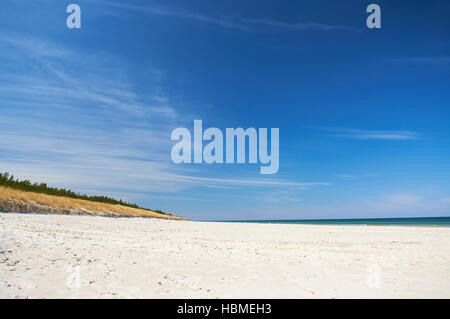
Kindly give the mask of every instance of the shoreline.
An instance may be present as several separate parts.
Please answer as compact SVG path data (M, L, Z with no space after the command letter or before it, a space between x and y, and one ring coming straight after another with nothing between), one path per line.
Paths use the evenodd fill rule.
M450 298L450 227L374 227L358 225L323 225L231 223L199 222L187 221L180 223L170 220L142 218L104 218L100 216L56 215L0 213L0 297L7 298L263 298ZM370 281L374 274L378 276L380 286L370 288ZM79 270L79 287L73 287L72 280Z
M126 219L141 218L145 218L167 220L184 221L188 221L198 223L215 223L238 224L251 224L274 225L295 225L318 226L346 226L379 227L416 227L420 228L425 227L450 227L450 225L432 225L434 224L426 225L419 225L397 224L339 224L337 223L333 224L321 223L323 224L315 223L299 223L269 222L261 221L263 222L255 221L210 221L197 220L181 219L170 219L158 217L125 216L123 215L104 215L82 214L78 213L44 212L30 212L8 211L4 211L0 210L0 214L40 215L74 216L86 216L97 217L114 218L118 219L122 218Z
M345 227L349 226L378 227L419 227L417 228L427 227L448 228L450 225L437 225L439 224L422 225L394 224L336 224L328 224L324 223L320 224L310 223L287 223L277 222L273 223L265 222L249 222L233 221L229 222L217 221L201 221L189 220L195 222L216 223L239 224L257 224L262 225L260 224L267 225L297 225L302 226L300 225L307 226L345 226Z
M256 224L275 224L308 225L349 225L380 226L407 226L430 227L450 227L450 216L437 216L433 217L405 217L383 218L353 218L331 219L291 219L269 220L209 220L213 222L235 223L233 222Z

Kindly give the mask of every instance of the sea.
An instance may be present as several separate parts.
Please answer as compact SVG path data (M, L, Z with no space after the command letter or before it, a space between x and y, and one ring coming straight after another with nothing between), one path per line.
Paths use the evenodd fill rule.
M368 225L379 226L383 225L398 226L439 226L450 227L450 217L414 217L410 218L381 218L359 219L321 219L277 220L238 220L222 221L225 222L235 222L254 223L277 224L314 224L321 225Z

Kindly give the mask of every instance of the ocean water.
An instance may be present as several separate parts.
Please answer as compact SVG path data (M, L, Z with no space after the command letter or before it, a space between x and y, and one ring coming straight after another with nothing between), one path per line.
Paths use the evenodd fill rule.
M306 224L329 225L388 225L411 226L443 226L450 227L450 217L424 217L422 218L384 218L362 219L323 219L311 220L313 219L305 220L245 220L225 221L228 222L262 223L289 224Z

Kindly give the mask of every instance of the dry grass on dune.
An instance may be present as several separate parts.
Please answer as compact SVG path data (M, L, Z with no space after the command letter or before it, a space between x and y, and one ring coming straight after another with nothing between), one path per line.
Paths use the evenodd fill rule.
M71 198L24 191L2 186L0 186L0 202L4 203L8 202L20 205L24 203L37 207L44 206L52 208L52 211L71 212L78 214L82 214L84 213L93 215L135 217L148 217L168 219L184 219L184 218L162 214L151 211L123 206ZM42 210L42 212L49 212L47 210ZM39 209L35 212L41 212Z

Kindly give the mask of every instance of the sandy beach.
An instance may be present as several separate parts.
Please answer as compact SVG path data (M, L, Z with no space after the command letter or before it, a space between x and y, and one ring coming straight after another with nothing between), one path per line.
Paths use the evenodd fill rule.
M94 216L51 215L0 213L0 298L450 298L450 227L353 226L299 225L233 223L215 223L136 218L114 218Z

